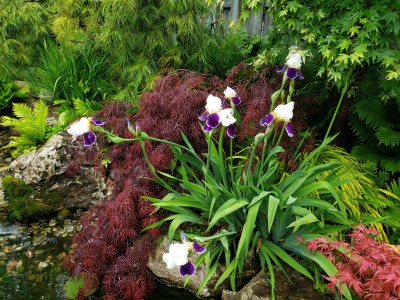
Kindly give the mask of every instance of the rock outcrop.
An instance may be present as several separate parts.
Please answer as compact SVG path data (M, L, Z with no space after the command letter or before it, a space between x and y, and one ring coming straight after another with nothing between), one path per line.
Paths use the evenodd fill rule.
M53 195L62 200L60 210L67 208L88 208L92 205L100 201L108 193L106 183L106 178L102 175L94 171L94 166L89 164L81 165L78 172L73 175L69 175L66 171L71 158L70 151L72 143L72 138L65 131L58 134L53 135L43 146L26 154L17 157L9 166L7 173L18 179L23 180L27 185L31 185L36 194L49 195Z

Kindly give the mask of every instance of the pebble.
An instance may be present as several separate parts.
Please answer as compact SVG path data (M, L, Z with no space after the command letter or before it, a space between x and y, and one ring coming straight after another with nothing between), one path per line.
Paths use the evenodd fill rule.
M38 270L41 271L49 266L49 263L44 261L43 261L39 263L38 266Z
M51 227L53 227L57 225L57 221L55 219L51 219L53 220L50 220L49 225Z

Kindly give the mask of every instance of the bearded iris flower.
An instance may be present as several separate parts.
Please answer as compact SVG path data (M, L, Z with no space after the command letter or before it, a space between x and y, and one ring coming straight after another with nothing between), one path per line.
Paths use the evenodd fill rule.
M222 109L222 100L218 97L211 95L209 95L207 99L207 103L205 107L206 111L198 118L202 121L206 121L202 128L204 132L209 132L215 128L221 123L223 126L227 127L227 133L230 138L234 138L234 124L236 120L233 115L234 112L232 108L228 108Z
M92 129L95 126L102 126L106 123L93 117L89 117L89 118L84 117L79 120L79 121L72 124L67 130L68 133L72 135L75 139L78 136L83 135L84 141L84 146L89 146L93 145L96 141L96 136Z
M188 259L188 257L191 251L195 251L195 252L200 254L205 252L207 250L203 247L202 247L195 242L188 242L184 233L181 231L181 243L172 243L169 248L169 252L163 254L163 260L167 265L167 269L172 269L177 266L179 266L179 273L181 277L185 277L187 275L191 276L194 275L196 268L194 264Z
M260 121L260 125L265 126L271 128L274 126L274 123L283 122L285 123L285 129L289 137L293 137L293 130L291 122L291 120L293 116L294 102L290 102L284 105L282 104L277 106L274 110L274 111L268 114L263 118Z
M304 78L301 72L301 66L304 60L304 58L302 54L296 51L292 51L287 57L286 63L275 71L279 73L285 71L286 69L285 76L286 76L291 79L299 78L300 80L304 79Z
M233 105L238 105L242 102L241 101L240 97L237 96L236 91L229 87L228 86L224 92L224 96L226 100L227 99L232 102Z

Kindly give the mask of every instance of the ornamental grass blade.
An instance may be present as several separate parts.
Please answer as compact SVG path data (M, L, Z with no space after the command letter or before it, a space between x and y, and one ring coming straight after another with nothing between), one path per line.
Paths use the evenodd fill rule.
M280 199L277 198L271 195L269 196L268 207L268 215L267 213L268 221L268 232L271 232L271 230L274 220L277 208L279 205Z
M202 224L202 223L198 217L196 218L195 218L192 216L191 216L180 214L176 215L174 215L174 217L169 227L168 234L169 241L172 241L173 237L174 234L176 230L181 224L185 222L189 222L197 224Z
M212 218L206 231L207 231L213 227L220 219L225 217L235 212L235 211L248 204L247 200L239 200L235 198L234 198L227 201L217 210Z
M267 247L268 248L277 256L283 261L291 267L300 273L304 275L312 280L314 280L313 276L299 263L281 248L275 244L267 240L266 239L265 243Z
M226 268L224 272L222 273L217 282L215 285L215 289L229 277L232 272L236 269L237 264L237 260L235 257L230 264L226 266Z
M305 216L298 219L287 226L288 228L291 227L299 227L303 225L312 223L317 222L319 221L317 217L313 214L309 214Z

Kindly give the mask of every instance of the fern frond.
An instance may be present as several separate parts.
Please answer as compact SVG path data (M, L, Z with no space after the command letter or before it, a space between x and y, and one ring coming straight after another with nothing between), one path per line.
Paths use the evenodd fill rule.
M377 164L378 165L380 161L384 156L382 153L371 147L366 145L355 145L351 151L351 155L353 155L358 161L363 162L373 162Z
M33 120L33 118L34 118L32 109L26 104L24 103L13 103L13 113L16 117L26 121L28 122Z
M65 110L61 113L59 114L58 123L63 126L67 125L68 124L72 121L77 119L79 116L79 115L75 109L70 108L70 109Z
M79 115L84 116L92 115L96 112L102 109L103 105L100 102L87 100L85 101L78 98L79 99L73 99L73 104L75 109Z
M46 134L46 122L48 114L48 108L46 104L45 104L43 100L40 100L34 104L33 115L34 117L32 125L33 128L37 130L36 135L38 135L38 139L41 140L45 138Z
M378 139L380 144L385 144L383 145L388 146L395 147L400 145L400 132L386 127L379 127L377 131L376 130L375 135Z
M391 127L392 123L385 110L385 108L380 101L376 101L376 99L371 99L369 100L365 100L358 103L354 105L353 109L358 115L360 119L373 128L376 129L380 126Z
M385 157L381 159L381 163L383 168L393 173L400 172L400 156L397 156L393 157Z

